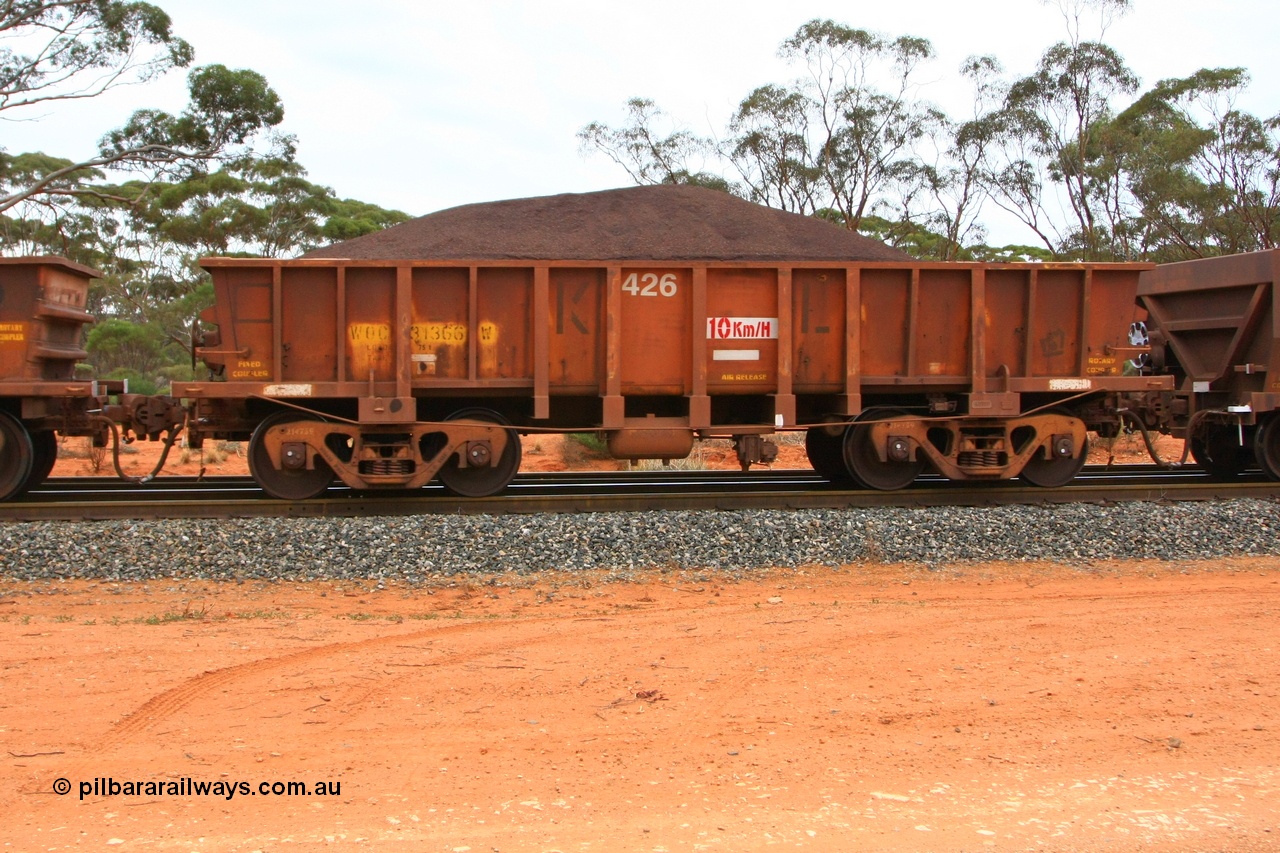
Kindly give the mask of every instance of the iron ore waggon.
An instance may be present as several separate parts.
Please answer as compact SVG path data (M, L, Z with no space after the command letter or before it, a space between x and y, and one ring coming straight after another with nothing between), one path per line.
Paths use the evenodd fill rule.
M1085 461L1088 431L1114 429L1120 394L1171 389L1167 378L1125 374L1136 349L1129 338L1141 265L1006 265L820 261L799 262L294 260L207 259L217 303L204 317L215 329L196 352L224 380L177 384L175 394L192 402L188 438L248 438L252 473L267 492L289 500L313 497L336 477L356 488L416 488L437 477L458 495L489 495L506 486L520 465L519 431L601 431L615 456L628 459L685 457L697 439L730 438L743 466L772 459L776 449L764 436L802 428L813 467L830 479L881 489L903 488L928 467L956 480L1020 476L1038 485L1068 483Z
M121 425L152 437L177 428L184 416L171 400L126 394L125 383L84 380L76 376L76 364L88 356L81 346L85 328L95 320L86 309L90 281L101 275L94 269L57 257L0 258L0 500L7 500L45 481L57 460L57 436L90 436L98 447L105 446L110 433Z
M1280 278L1280 249L1161 265L1140 274L1139 302L1149 314L1150 371L1171 376L1177 387L1173 394L1146 395L1131 402L1134 410L1149 424L1186 440L1196 461L1210 473L1223 478L1236 475L1256 463L1270 478L1280 480L1280 342L1280 315L1276 309L1275 287Z
M680 458L700 439L731 438L743 467L774 459L776 431L802 431L813 468L830 480L880 489L901 489L927 468L952 479L991 480L1019 476L1044 487L1068 483L1084 463L1090 431L1113 435L1124 412L1160 429L1225 429L1241 419L1191 418L1197 405L1174 396L1175 377L1154 369L1164 344L1134 334L1163 310L1156 301L1137 305L1139 280L1158 271L1145 264L947 264L918 262L889 247L808 217L763 208L718 192L691 187L644 187L463 206L290 260L206 258L216 294L195 352L210 370L206 380L175 384L172 397L138 397L113 384L75 379L88 281L95 272L60 259L13 259L0 272L0 497L5 500L46 476L57 449L53 434L88 435L103 445L118 425L152 439L185 426L192 447L209 438L247 440L251 473L267 493L297 501L319 495L335 478L360 489L409 489L437 479L459 496L485 496L503 489L520 467L520 433L599 432L619 459ZM1220 436L1207 432L1206 458L1218 459ZM1248 421L1249 434L1266 434L1265 423Z

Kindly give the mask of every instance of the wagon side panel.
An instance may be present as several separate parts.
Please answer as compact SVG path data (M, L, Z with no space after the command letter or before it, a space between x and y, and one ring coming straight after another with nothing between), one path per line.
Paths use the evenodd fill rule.
M338 380L338 269L323 267L282 268L281 275L282 300L281 315L282 332L281 359L282 380L286 382L334 382Z
M549 295L546 314L549 346L549 385L554 393L595 395L604 387L604 306L607 269L598 267L561 267L549 271Z
M846 341L846 271L839 269L802 269L793 271L792 300L794 387L797 394L838 394L846 389L845 345Z
M778 316L778 270L774 268L730 268L709 268L707 275L707 315L703 329L694 329L694 334L704 336L708 341L705 358L708 391L712 394L760 394L775 393L778 383L780 320Z

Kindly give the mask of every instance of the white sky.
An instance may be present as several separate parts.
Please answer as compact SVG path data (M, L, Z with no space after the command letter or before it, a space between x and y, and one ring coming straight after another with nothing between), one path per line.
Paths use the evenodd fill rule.
M430 2L405 0L152 0L171 14L176 31L196 49L196 65L216 63L259 70L282 97L287 111L284 129L300 138L299 158L315 182L331 186L340 195L419 215L464 203L626 186L626 173L601 155L581 156L575 133L593 119L618 126L628 97L647 96L699 136L719 134L739 101L757 85L787 82L797 74L776 58L777 46L803 23L817 16L891 35L913 34L931 40L940 56L925 67L921 95L961 117L969 104L954 70L967 55L994 53L1010 74L1027 74L1045 48L1066 36L1058 8L1033 0L905 0L901 2L658 0L639 2L580 0ZM1113 24L1106 37L1147 85L1205 67L1244 65L1255 79L1244 107L1266 116L1280 112L1280 52L1274 48L1280 17L1273 0L1135 0L1135 10ZM138 107L183 108L184 71L155 84L118 90L106 97L29 112L0 124L0 145L12 152L35 150L68 157L91 157L97 139ZM992 234L1012 241L1025 235Z

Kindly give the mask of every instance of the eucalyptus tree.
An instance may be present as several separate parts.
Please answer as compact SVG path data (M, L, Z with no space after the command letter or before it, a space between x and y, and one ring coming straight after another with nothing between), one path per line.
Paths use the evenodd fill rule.
M930 133L918 144L914 179L902 183L894 215L902 224L911 226L918 236L893 243L919 257L941 260L966 260L975 257L968 247L983 245L988 231L980 218L990 191L984 173L989 150L998 144L999 122L994 116L1005 96L1006 88L1001 79L1001 65L993 56L971 56L962 63L959 73L971 81L972 101L969 119L957 121L936 110L931 111Z
M1243 68L1202 69L1187 77L1160 81L1115 119L1115 133L1126 142L1124 164L1133 195L1152 236L1153 258L1166 260L1276 248L1280 239L1280 115L1262 118L1239 108L1239 97L1251 80Z
M582 153L600 152L622 167L637 185L670 184L695 184L728 191L732 188L722 177L695 168L693 161L715 156L715 144L681 127L677 127L668 114L648 98L634 97L626 103L627 121L620 127L611 127L600 122L591 122L576 133Z
M117 86L147 82L174 69L189 67L195 55L191 45L173 33L170 17L158 6L138 0L8 0L0 4L0 116L11 118L54 103L93 98ZM178 115L155 109L138 109L118 127L104 132L95 155L35 174L14 168L12 155L0 160L0 214L30 200L74 197L83 192L83 174L96 169L129 170L149 178L175 177L223 157L238 156L257 133L278 125L284 116L280 99L259 73L212 65L193 69L188 76L189 105Z
M103 196L128 202L104 202L96 208L105 276L101 310L105 315L130 318L162 328L168 340L189 349L200 311L212 303L212 290L198 260L213 255L288 257L326 243L370 233L408 219L408 214L357 201L337 198L330 188L307 181L305 169L293 159L291 147L267 156L245 156L212 172L199 172L177 182L132 182L104 189Z
M812 146L809 102L803 94L791 88L775 85L766 85L757 88L742 101L729 124L729 140L725 147L727 155L741 177L744 196L754 202L778 209L803 214L814 214L825 201L823 174Z
M935 54L928 40L910 36L890 37L819 18L804 24L780 46L779 56L802 69L802 75L787 88L764 87L743 101L731 125L730 154L752 195L800 200L810 210L828 207L848 229L857 230L874 205L916 174L914 146L927 135L936 113L913 98L919 66Z

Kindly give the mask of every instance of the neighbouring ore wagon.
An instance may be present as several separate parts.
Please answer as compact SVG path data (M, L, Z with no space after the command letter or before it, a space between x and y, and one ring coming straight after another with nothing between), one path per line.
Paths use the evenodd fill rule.
M1275 308L1275 283L1280 280L1280 249L1162 265L1141 273L1138 292L1141 305L1150 313L1151 371L1172 375L1178 387L1173 395L1148 395L1133 404L1146 421L1189 441L1191 453L1200 465L1217 476L1234 476L1256 461L1269 477L1280 480L1280 364L1280 317Z
M488 495L506 486L520 465L518 433L533 430L602 432L615 457L683 458L698 439L732 438L744 468L777 452L764 435L805 428L810 461L825 476L881 489L903 488L928 467L950 478L989 480L1020 475L1039 485L1068 483L1085 461L1088 430L1114 430L1118 394L1172 389L1169 377L1127 375L1126 363L1146 350L1129 341L1130 324L1146 319L1135 303L1139 275L1149 264L948 264L913 262L599 260L595 261L307 259L289 261L216 258L202 262L213 278L217 304L204 317L213 328L196 354L215 370L217 380L177 384L174 393L191 401L190 440L248 438L251 472L269 494L295 500L317 495L336 476L355 488L414 488L436 478L461 495Z
M173 401L128 395L124 383L77 379L76 364L87 357L82 341L85 327L95 321L86 308L90 280L101 276L98 271L60 257L0 258L0 501L9 499L46 480L57 458L57 435L91 436L98 446L105 446L110 431L121 425L152 437L175 430L185 417Z

